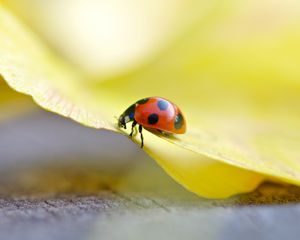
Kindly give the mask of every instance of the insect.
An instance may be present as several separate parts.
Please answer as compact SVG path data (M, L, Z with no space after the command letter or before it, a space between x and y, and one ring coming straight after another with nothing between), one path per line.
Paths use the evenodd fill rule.
M144 140L142 132L143 127L148 130L154 132L156 131L160 133L169 134L182 134L186 132L186 122L184 117L180 109L173 103L166 99L159 97L147 97L149 98L144 98L136 102L126 109L120 116L118 120L118 126L126 129L126 124L132 121L131 132L128 137L132 137L134 132L134 128L137 124L139 125L138 129L141 137L141 149L144 145Z

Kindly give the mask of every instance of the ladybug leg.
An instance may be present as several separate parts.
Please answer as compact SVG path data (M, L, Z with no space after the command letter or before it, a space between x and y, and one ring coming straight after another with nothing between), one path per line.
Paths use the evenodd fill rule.
M132 124L131 133L130 132L129 136L131 139L134 132L134 127L136 126L137 122L134 120Z
M143 148L144 144L144 140L142 132L143 127L141 126L143 125L139 125L139 131L141 138L141 148Z

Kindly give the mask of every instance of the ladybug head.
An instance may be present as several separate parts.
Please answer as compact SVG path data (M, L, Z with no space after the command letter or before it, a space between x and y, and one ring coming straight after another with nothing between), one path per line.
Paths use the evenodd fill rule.
M126 126L125 117L123 113L119 118L118 121L118 126L119 128L123 128L126 129Z
M118 120L118 127L124 127L122 128L126 129L126 123L131 122L129 121L134 121L135 104L132 105L124 111L124 113L120 115L120 116Z

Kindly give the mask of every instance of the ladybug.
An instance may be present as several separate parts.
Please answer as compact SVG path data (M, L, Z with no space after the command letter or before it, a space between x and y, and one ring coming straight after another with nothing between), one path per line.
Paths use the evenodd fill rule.
M120 116L118 120L118 126L126 129L126 123L133 121L132 122L131 132L128 137L132 137L134 130L134 128L138 123L139 127L138 129L141 137L141 148L144 146L144 141L142 131L143 127L148 130L152 132L156 131L160 133L169 134L182 134L186 132L186 122L184 117L180 109L173 103L166 99L159 97L147 97L149 98L144 98L136 102L126 109Z

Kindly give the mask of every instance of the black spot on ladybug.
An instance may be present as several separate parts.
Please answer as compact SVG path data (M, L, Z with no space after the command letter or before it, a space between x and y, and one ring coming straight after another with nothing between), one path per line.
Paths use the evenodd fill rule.
M181 113L178 113L175 118L174 125L175 129L180 129L182 127L183 123L183 117Z
M158 122L159 118L159 116L158 115L154 113L155 114L150 114L148 117L148 123L151 124L156 124Z
M167 101L163 100L159 100L157 103L157 105L159 108L159 109L163 111L167 109L169 105Z
M143 99L142 99L138 101L137 100L137 104L146 104L144 103L148 102L149 98L145 98Z

